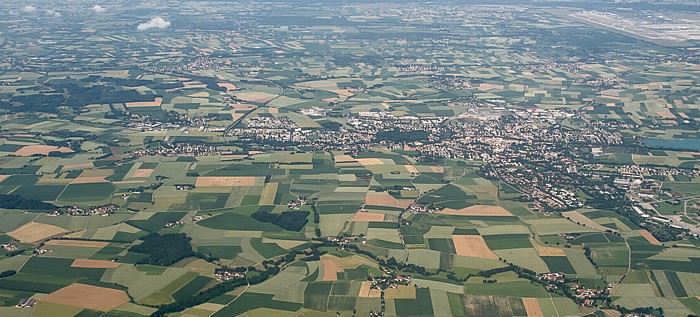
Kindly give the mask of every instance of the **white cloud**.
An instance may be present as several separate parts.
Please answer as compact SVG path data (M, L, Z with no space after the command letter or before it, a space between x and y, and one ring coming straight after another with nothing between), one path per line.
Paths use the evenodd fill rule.
M93 5L92 11L96 13L103 13L107 11L105 8L99 5L95 5L94 7Z
M164 29L170 27L171 23L170 21L167 21L160 17L154 17L149 21L144 23L140 23L137 27L137 30L142 31L154 28L160 29Z
M35 13L37 10L34 6L28 5L24 7L23 6L22 12L27 13Z
M62 14L60 12L51 10L46 10L47 14L49 15L57 18L62 17Z

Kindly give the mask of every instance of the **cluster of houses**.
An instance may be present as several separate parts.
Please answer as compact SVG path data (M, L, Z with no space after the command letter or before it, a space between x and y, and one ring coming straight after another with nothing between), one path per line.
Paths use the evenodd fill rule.
M241 272L221 271L220 271L215 274L216 281L221 282L225 282L235 278L243 278L245 277L245 273Z
M19 246L15 243L3 243L2 245L2 249L9 252L15 251L19 249Z
M433 213L437 212L441 210L441 208L436 207L426 204L421 204L413 203L415 204L410 204L406 209L406 211L412 213L416 214L427 213Z
M114 204L102 205L104 206L92 207L86 209L76 206L70 206L65 210L65 214L72 216L86 216L97 215L108 216L118 210L119 206ZM62 214L60 210L54 210L48 214L50 216L58 216Z
M287 203L288 208L294 210L298 210L300 207L308 204L308 200L305 199L305 197L301 197L295 200L289 200Z

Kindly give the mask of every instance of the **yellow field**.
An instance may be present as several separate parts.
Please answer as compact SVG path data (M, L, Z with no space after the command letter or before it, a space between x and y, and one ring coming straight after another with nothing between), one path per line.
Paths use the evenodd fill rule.
M56 151L64 153L68 153L73 152L70 148L54 146L44 145L29 145L24 147L14 152L15 155L20 156L31 156L37 154L43 155L47 155L51 152Z
M353 163L357 161L351 156L349 155L335 155L334 158L335 163Z
M32 222L30 222L6 234L21 242L26 243L37 243L45 240L49 238L61 235L66 233L67 231L59 227L47 224Z
M82 268L115 268L119 267L120 263L116 262L100 260L82 259L75 259L71 266L71 267Z
M274 205L275 200L277 191L278 189L279 183L275 182L271 183L267 183L264 187L261 195L259 201L259 205Z
M156 99L152 102L129 102L125 103L126 108L141 107L160 107L162 103L163 99L161 98L154 98Z
M482 236L474 235L453 235L452 238L455 248L457 255L481 258L488 259L498 259L499 257L493 251L489 249L484 240Z
M380 222L384 220L385 216L384 214L367 212L359 212L355 214L355 215L351 220L351 221L372 222Z
M360 163L360 164L364 166L377 165L383 165L384 163L383 161L377 158L360 158L354 160Z
M86 247L101 248L105 247L109 244L108 242L98 241L73 240L58 240L54 239L46 242L45 245L69 246L78 247Z
M475 216L513 216L510 212L504 208L499 206L480 205L476 205L457 210L455 209L447 208L443 209L440 213L450 215Z
M382 193L368 193L365 198L366 205L371 205L380 206L402 208L406 208L413 202L410 200L399 200L393 197L385 192Z
M235 177L197 177L195 184L195 187L235 187L233 186L245 187L256 186L256 177L248 176L242 176L238 177L234 176Z
M416 289L414 286L404 285L398 285L397 288L389 288L385 290L385 298L404 299L416 299Z
M535 248L539 256L566 256L566 255L563 249L562 249L551 247L536 245Z

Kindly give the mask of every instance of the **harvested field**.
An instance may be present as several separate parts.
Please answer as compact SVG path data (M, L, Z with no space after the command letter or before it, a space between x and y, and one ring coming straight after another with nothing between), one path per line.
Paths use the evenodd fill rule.
M457 210L456 209L448 208L443 209L440 213L450 215L473 216L513 216L510 212L504 208L499 206L480 205L477 205Z
M499 257L493 251L489 249L485 241L482 236L474 235L453 235L452 238L455 248L457 255L481 258L488 259L498 259Z
M162 103L163 99L161 98L155 98L155 100L151 102L129 102L125 103L126 108L146 107L160 107Z
M108 242L100 241L73 240L59 240L55 239L46 242L45 245L67 246L78 247L86 247L101 248L105 247L109 244Z
M355 214L355 216L350 220L353 221L376 222L379 222L384 221L385 216L384 214L367 212L359 212Z
M130 301L129 297L124 291L94 286L75 283L63 288L48 295L41 299L41 301L58 304L89 309L106 312L114 309Z
M270 107L269 106L268 111L271 114L277 114L279 113L279 109L278 108Z
M365 200L366 204L369 205L380 206L402 208L407 208L413 201L407 200L399 200L393 197L387 193L382 193L378 195L373 193L366 195Z
M522 298L523 303L528 317L544 317L544 315L539 304L537 299L535 298Z
M419 172L415 166L413 165L403 165L406 170L411 173L417 173Z
M61 235L67 232L67 231L59 227L47 224L32 222L30 222L12 231L7 233L10 236L21 242L26 243L37 243L45 240L49 238Z
M71 266L77 268L115 268L119 267L120 263L116 262L102 260L80 259L75 259Z
M586 226L597 230L604 231L608 230L617 231L617 230L605 227L601 225L577 211L570 211L566 212L562 212L562 215L571 219L571 221L575 223L579 223Z
M535 248L539 256L566 256L566 255L563 249L562 249L551 247L537 245Z
M93 169L91 170L86 170L82 172L79 176L70 182L70 184L85 184L98 183L109 182L105 178L113 173L113 171L108 169Z
M10 177L12 175L0 175L0 182L1 182Z
M381 297L381 291L377 289L371 289L371 282L367 281L363 281L365 282L362 282L358 296L358 297L362 297L366 298L370 297L371 298L376 298Z
M134 178L146 178L151 176L154 171L154 169L139 169L135 171L132 176Z
M83 177L81 176L77 178L70 182L70 184L88 184L99 183L108 182L105 178L105 176L101 176Z
M47 155L51 152L57 151L64 153L69 153L74 152L70 149L65 147L52 146L46 145L29 145L24 147L14 152L15 155L20 156L31 156L37 154L43 155Z
M335 155L334 158L335 163L352 163L356 162L356 159L349 155Z
M358 158L360 159L355 159L357 162L364 166L377 165L382 165L385 163L384 162L377 158Z
M430 166L431 171L435 173L444 173L444 166Z
M501 90L505 88L501 85L498 85L485 83L481 83L478 89L484 91L492 90L496 89Z
M346 90L329 90L329 91L337 94L340 96L345 97L349 97L354 96L354 93L350 91Z
M237 177L235 176L233 177L197 177L195 184L196 187L232 187L236 186L241 187L248 187L256 185L256 177L246 176L241 176Z
M321 256L321 260L323 267L323 274L322 281L337 281L337 272L344 272L344 270L336 261L336 257L328 255Z
M229 83L218 83L216 84L220 87L226 88L227 91L232 91L238 89L236 85Z
M89 163L72 164L64 165L62 169L62 171L64 170L79 169L90 168L94 167L92 162L87 162Z
M663 244L651 234L651 233L644 229L640 230L637 231L646 239L646 240L652 244L661 246Z

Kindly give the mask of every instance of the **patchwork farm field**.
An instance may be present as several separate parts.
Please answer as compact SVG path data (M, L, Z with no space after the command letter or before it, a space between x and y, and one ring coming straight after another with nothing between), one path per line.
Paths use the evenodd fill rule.
M510 1L506 3L322 1L313 3L298 0L232 3L215 1L153 1L110 1L100 4L77 1L32 2L0 1L0 90L0 316L44 317L403 316L553 316L620 317L627 313L679 317L700 315L700 89L698 4L686 0L582 2Z

